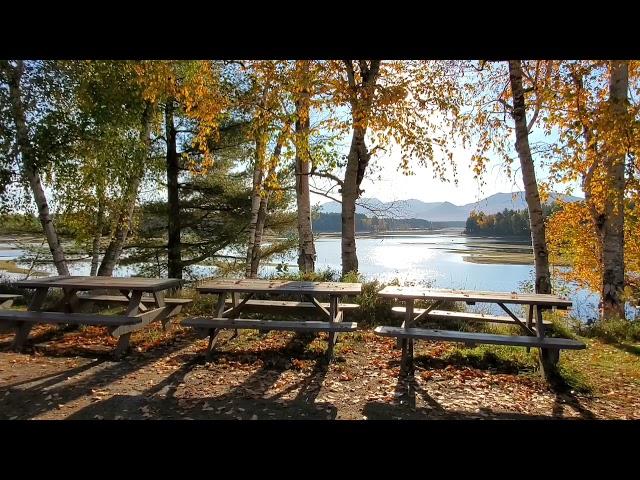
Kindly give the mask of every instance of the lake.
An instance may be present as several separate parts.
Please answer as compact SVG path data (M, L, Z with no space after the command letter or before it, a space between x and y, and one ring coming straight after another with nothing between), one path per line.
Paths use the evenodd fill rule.
M389 281L396 278L403 282L415 282L438 288L449 288L497 291L521 291L526 283L533 284L533 266L532 249L527 239L508 239L464 236L457 227L429 232L398 232L361 236L356 240L360 271L365 278ZM324 235L316 240L317 259L316 268L322 270L329 268L337 272L341 271L340 239L338 235ZM568 296L574 303L573 313L581 320L597 318L598 295L568 284ZM0 240L0 261L13 260L24 254L20 243L8 237ZM90 267L88 260L70 263L71 275L88 275ZM277 259L287 265L289 271L297 270L295 253ZM117 267L115 274L119 276L137 275L137 266ZM210 276L215 274L215 267L199 266L193 272L197 276ZM260 274L272 274L276 272L276 264L268 264L261 267ZM24 274L1 273L8 279L24 278ZM52 265L38 265L37 269L55 273ZM18 267L29 268L28 264L19 262ZM500 308L496 306L491 312L498 312ZM630 311L630 319L636 312Z
M526 239L505 239L481 237L469 237L461 234L460 229L444 229L433 233L392 233L357 238L356 243L360 272L368 279L376 278L384 282L398 278L401 282L419 282L435 288L448 288L512 292L522 290L526 282L533 285L534 275L532 247ZM574 285L567 285L568 296L574 303L573 313L583 320L597 317L599 296ZM320 237L316 243L317 258L316 269L330 268L337 271L341 271L340 246L340 237ZM490 310L495 313L504 313L496 306ZM290 258L291 262L295 263L295 258Z

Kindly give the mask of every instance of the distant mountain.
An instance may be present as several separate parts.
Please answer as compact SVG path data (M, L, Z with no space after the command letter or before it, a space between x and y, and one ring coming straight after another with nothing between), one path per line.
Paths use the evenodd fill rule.
M449 202L425 202L415 199L401 200L393 202L383 202L375 198L366 198L360 199L360 204L356 208L356 212L370 216L404 218L414 218L432 221L465 221L469 215L471 211L481 211L488 214L492 214L502 211L506 208L513 210L523 210L527 208L524 192L516 192L512 193L498 193L475 202L459 206ZM341 204L333 201L321 205L320 210L325 213L341 213ZM547 203L552 203L558 199L568 202L583 200L578 197L570 196L553 192Z

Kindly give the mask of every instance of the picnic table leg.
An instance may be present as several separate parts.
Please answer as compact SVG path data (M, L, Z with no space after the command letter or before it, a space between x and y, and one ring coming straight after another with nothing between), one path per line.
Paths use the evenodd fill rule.
M12 346L12 349L16 351L20 351L28 337L33 325L31 322L16 322L16 332ZM47 295L49 288L47 287L40 288L37 288L35 293L28 307L28 311L37 311L41 310Z
M215 314L216 318L223 318L223 315L225 307L225 303L227 295L225 291L218 294L218 299ZM207 359L213 351L214 341L220 329L209 329L209 340L206 352Z
M123 295L125 297L130 300L131 300L131 298L132 292L131 292L128 290L120 290L120 291ZM138 306L140 312L146 312L148 309L141 301ZM142 296L143 295L139 296L142 297Z
M529 305L528 313L526 321L527 328L531 328L532 324L534 308L534 305L530 304L532 305ZM526 352L529 353L530 351L530 347L526 347Z
M231 296L232 298L232 307L235 308L240 304L239 299L238 292L232 292ZM238 335L238 329L234 329L234 332L231 338L232 339L236 338ZM237 318L237 316L234 317Z
M71 313L80 311L80 303L79 299L77 295L78 289L63 289L64 294L63 301L63 308L66 313Z
M338 297L334 295L330 295L330 323L335 323L338 315ZM330 331L328 335L328 339L327 360L330 362L333 356L334 346L336 342L337 338L337 332Z
M559 360L559 349L540 348L540 365L543 375L546 379L550 379L556 371L556 367ZM544 338L544 332L542 310L539 305L536 308L536 331L538 338Z
M130 296L130 300L125 312L125 316L133 317L137 315L140 309L142 293L142 291L133 291ZM114 357L119 358L127 352L130 346L130 340L131 332L127 332L119 336L117 345L114 351Z
M403 338L402 343L401 373L408 374L413 370L413 339ZM405 319L403 323L403 328L409 328L413 325L414 303L414 299L410 298L405 300Z

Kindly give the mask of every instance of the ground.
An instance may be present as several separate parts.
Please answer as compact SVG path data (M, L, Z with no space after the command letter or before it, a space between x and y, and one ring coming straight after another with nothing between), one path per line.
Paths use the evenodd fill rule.
M535 352L513 347L467 349L452 343L420 342L416 343L416 370L412 379L399 380L399 352L393 339L377 337L369 329L343 335L336 347L336 359L328 366L324 360L326 336L302 336L289 332L271 332L264 336L253 330L240 331L234 339L232 331L224 331L218 338L216 351L208 361L204 355L207 339L198 339L193 332L176 325L163 332L159 326L134 334L133 350L123 361L115 362L109 355L116 342L96 326L73 330L44 325L34 328L26 353L10 352L11 335L0 335L0 419L406 419L522 419L579 418L640 419L640 348L632 345L616 346L585 338L588 349L562 353L560 368L564 381L548 384L535 369Z

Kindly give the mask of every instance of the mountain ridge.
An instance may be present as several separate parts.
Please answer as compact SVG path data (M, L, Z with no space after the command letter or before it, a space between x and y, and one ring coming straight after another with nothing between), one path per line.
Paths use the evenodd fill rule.
M518 192L500 192L471 203L460 205L456 205L448 201L438 202L426 202L416 199L399 200L392 202L383 202L376 198L362 198L356 208L356 213L362 213L369 216L404 218L414 218L432 221L465 221L473 210L489 214L493 214L505 209L522 210L527 208L523 190ZM552 192L547 203L552 203L559 199L566 202L573 202L583 200L583 198ZM327 213L341 213L341 204L333 201L320 205L320 211Z

